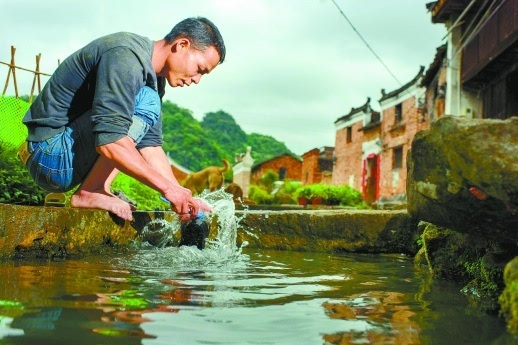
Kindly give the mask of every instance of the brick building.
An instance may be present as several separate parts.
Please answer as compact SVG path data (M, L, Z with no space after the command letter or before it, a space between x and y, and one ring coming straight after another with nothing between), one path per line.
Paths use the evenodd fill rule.
M379 193L378 183L379 179L379 169L381 148L381 122L380 113L373 110L370 104L371 99L368 97L366 103L359 107L351 109L349 113L339 118L335 122L336 135L335 140L335 161L333 172L332 184L337 185L349 185L354 188L363 192L365 198L369 201L374 201L377 197Z
M279 180L283 180L287 179L292 180L301 180L301 173L302 163L300 159L288 153L284 153L284 154L277 156L265 161L259 163L252 167L251 183L256 184L260 181L263 175L270 170L273 171L279 175Z
M411 81L399 88L388 93L382 90L382 96L379 100L382 115L381 138L382 143L381 164L381 174L379 188L379 197L382 199L404 198L406 193L406 180L407 176L406 161L407 153L411 146L412 141L416 133L429 127L429 117L425 115L425 94L426 90L421 86L421 82L424 72L424 68L422 65L419 72Z
M335 142L335 162L333 172L333 185L347 184L361 191L365 200L369 203L379 200L401 198L405 198L406 178L406 154L416 133L429 127L429 119L426 115L425 104L425 94L426 90L421 84L425 67L421 67L417 75L410 81L399 88L388 93L382 90L382 96L379 100L381 112L374 111L370 104L370 98L360 107L351 109L349 113L339 118L335 122L336 135ZM430 78L434 79L439 70L430 72Z
M438 48L434 59L421 80L421 86L426 89L425 96L425 116L429 117L430 122L431 121L445 114L445 103L446 81L446 64L447 66L446 55L447 45L445 44Z
M445 115L464 116L471 118L496 118L503 119L518 115L518 61L516 57L518 53L518 0L491 1L440 0L428 3L427 6L432 15L432 23L443 23L448 30L446 52Z
M334 147L323 147L320 149L316 148L307 152L302 155L302 165L301 169L302 183L303 185L317 183L332 184L333 159Z

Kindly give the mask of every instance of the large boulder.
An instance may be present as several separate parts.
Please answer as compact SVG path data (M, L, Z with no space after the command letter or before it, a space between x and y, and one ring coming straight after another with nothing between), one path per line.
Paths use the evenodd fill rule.
M506 120L472 120L446 116L433 122L429 130L418 133L414 138L408 158L408 175L407 184L408 210L413 217L461 232L482 235L500 242L511 243L515 246L518 241L518 146L518 118L514 117Z

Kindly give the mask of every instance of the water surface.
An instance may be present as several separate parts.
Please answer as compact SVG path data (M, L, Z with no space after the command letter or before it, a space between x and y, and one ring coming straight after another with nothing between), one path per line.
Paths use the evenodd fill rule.
M192 247L141 250L112 258L103 256L63 261L11 261L0 264L0 344L514 344L513 339L506 333L504 321L476 310L459 291L459 285L433 281L427 273L413 267L412 259L399 255L339 255L257 250L248 249L222 260L215 260Z
M415 269L411 258L399 255L347 255L239 249L236 245L237 223L232 196L221 191L202 196L214 208L210 218L217 214L219 231L212 233L207 248L201 251L193 247L175 247L161 248L141 246L131 253L63 261L8 261L0 264L0 344L305 344L495 344L516 344L505 330L504 321L472 307L457 285L432 279L428 272ZM163 227L163 242L153 235L155 244L167 243L180 224L174 222ZM146 231L157 228L151 225Z

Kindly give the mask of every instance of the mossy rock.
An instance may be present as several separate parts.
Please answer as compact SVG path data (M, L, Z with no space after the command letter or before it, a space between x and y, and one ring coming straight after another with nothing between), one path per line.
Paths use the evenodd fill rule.
M518 216L518 164L518 117L505 120L468 119L446 116L440 118L432 123L429 130L417 133L413 140L411 149L407 157L408 173L407 185L408 211L415 218L468 234L475 234L501 242L516 243L518 239Z
M504 275L505 288L503 292L500 296L499 301L501 308L501 314L505 319L507 323L507 328L510 333L514 334L518 334L518 255L513 260L508 263L505 268Z
M456 281L464 285L463 292L470 298L477 302L478 306L487 310L498 310L497 300L504 287L503 278L503 268L514 248L507 248L503 245L481 237L457 232L428 223L421 236L421 255L416 257L416 264L421 264L424 260L428 265L430 270L435 277Z

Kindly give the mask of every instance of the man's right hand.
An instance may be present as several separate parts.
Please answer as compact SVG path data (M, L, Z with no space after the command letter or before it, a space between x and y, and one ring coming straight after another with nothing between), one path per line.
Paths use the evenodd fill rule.
M192 197L192 193L189 189L182 187L179 185L172 185L164 195L165 198L171 202L171 209L178 214L181 221L185 221L196 218L199 211L206 212L211 211L211 207L202 202L200 199L196 199Z

